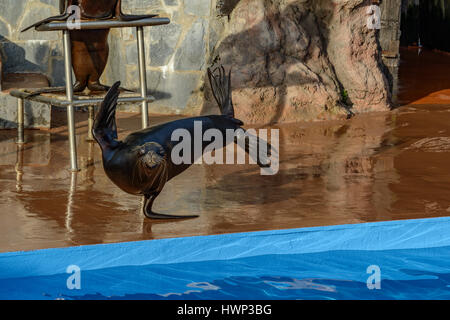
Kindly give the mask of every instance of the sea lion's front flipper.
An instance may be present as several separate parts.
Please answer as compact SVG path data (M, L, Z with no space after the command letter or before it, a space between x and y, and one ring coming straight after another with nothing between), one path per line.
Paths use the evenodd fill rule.
M159 195L168 179L168 174L167 161L162 158L156 160L154 156L148 157L145 158L149 159L146 163L156 171L155 176L151 184L151 185L156 186L153 192L144 195L144 199L143 212L146 217L150 219L155 219L159 220L166 219L187 219L196 218L199 216L195 215L182 216L178 215L170 215L157 213L152 210L153 203L157 196ZM146 144L148 145L159 145L155 143L150 143Z
M152 206L154 201L159 194L161 192L156 192L156 193L149 195L145 195L145 198L143 208L143 212L146 217L150 219L160 220L175 219L190 219L200 217L197 215L189 215L185 216L177 215L171 215L156 213L152 210Z
M65 14L56 16L53 16L40 21L22 30L21 32L24 32L34 27L37 27L43 24L55 21L63 21L67 20L70 16L70 14L66 12Z
M178 219L176 220L187 219L191 219L200 217L198 215L194 216L182 216L168 215L151 212L149 215L147 212L146 216L147 218L157 220L173 220Z

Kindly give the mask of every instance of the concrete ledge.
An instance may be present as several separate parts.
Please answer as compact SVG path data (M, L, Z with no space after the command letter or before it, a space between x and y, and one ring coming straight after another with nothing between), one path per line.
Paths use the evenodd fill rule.
M51 122L51 106L45 104L27 101L24 102L25 113L25 128L40 129L44 128L49 130ZM17 128L17 99L11 96L6 92L0 92L0 129L10 129Z

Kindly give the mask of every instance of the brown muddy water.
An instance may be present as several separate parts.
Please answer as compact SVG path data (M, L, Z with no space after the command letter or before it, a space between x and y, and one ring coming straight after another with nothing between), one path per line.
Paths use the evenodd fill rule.
M113 185L104 174L99 146L85 141L87 133L87 113L77 113L77 125L80 173L72 174L67 170L69 161L68 154L67 127L58 124L50 131L26 131L27 144L21 149L15 143L15 131L0 131L0 252L162 238L341 224L388 220L450 216L450 103L413 104L421 99L450 87L449 78L450 57L427 52L438 74L439 84L433 82L433 75L425 80L417 52L408 52L403 60L401 76L405 77L405 67L408 79L402 78L400 98L411 104L390 112L361 115L350 120L292 124L273 127L280 129L280 172L274 176L261 176L259 168L249 165L195 165L168 183L155 204L155 211L172 214L200 214L199 218L191 220L154 222L143 218L140 198L126 194ZM118 122L120 138L140 127L140 117L136 115L120 113ZM155 116L151 118L153 125L173 118ZM54 119L65 120L65 113L55 111ZM421 89L419 94L410 90ZM410 77L418 77L414 82Z

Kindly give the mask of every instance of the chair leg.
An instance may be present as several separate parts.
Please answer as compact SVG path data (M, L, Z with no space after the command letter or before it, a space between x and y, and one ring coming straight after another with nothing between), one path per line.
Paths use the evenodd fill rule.
M144 100L141 107L142 127L143 129L147 128L149 124L148 121L148 103L146 99L147 97L147 89L146 70L145 53L144 34L143 27L136 27L137 38L138 52L138 58L139 70L140 80L141 96Z
M77 153L75 119L75 112L73 104L69 104L67 107L67 118L69 139L70 151L70 171L74 172L79 171L78 167L77 158ZM68 30L64 30L63 33L64 54L65 62L65 70L66 88L67 100L71 103L73 102L73 94L72 71L71 46L70 34Z

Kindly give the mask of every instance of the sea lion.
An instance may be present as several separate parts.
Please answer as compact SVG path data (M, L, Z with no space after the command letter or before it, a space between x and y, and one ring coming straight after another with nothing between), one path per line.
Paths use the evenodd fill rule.
M127 193L144 196L143 214L148 218L155 219L168 219L195 218L195 215L187 216L178 216L155 213L152 208L155 199L160 193L167 182L190 167L195 161L193 152L191 152L191 163L175 164L171 156L173 148L180 142L172 141L172 133L178 129L186 129L194 137L195 122L202 122L202 138L204 132L209 129L218 129L225 137L227 129L239 130L244 123L234 117L234 109L231 96L230 74L226 75L223 67L212 72L209 68L208 73L214 95L221 111L221 115L202 116L182 119L159 125L132 133L122 141L118 140L115 116L118 94L118 89L120 82L115 83L107 94L100 108L93 126L93 136L102 149L102 156L104 169L107 175L114 184ZM267 159L255 159L261 167L268 167ZM244 150L252 156L251 147L247 138ZM270 155L271 146L267 142L260 140L257 144L265 143ZM209 143L203 141L202 154ZM191 142L192 150L194 150L194 142L192 137Z
M109 54L109 48L108 41L109 29L100 29L98 30L70 30L72 64L75 75L76 81L74 85L74 92L81 92L87 88L92 92L107 91L110 87L101 84L99 80L105 69ZM22 32L49 22L56 21L66 21L72 14L70 7L74 5L80 7L81 16L81 20L117 19L119 20L130 21L154 17L158 15L127 15L122 12L121 3L122 0L60 0L60 6L65 8L64 13L58 16L50 17L36 23L22 30ZM66 87L58 87L54 88L44 88L29 94L29 97L43 93L49 93L64 92Z
M110 88L100 83L100 78L105 69L109 55L109 46L108 41L109 29L103 29L99 30L70 30L71 45L72 65L76 80L74 87L74 92L82 92L87 87L89 90L94 92L105 91Z

